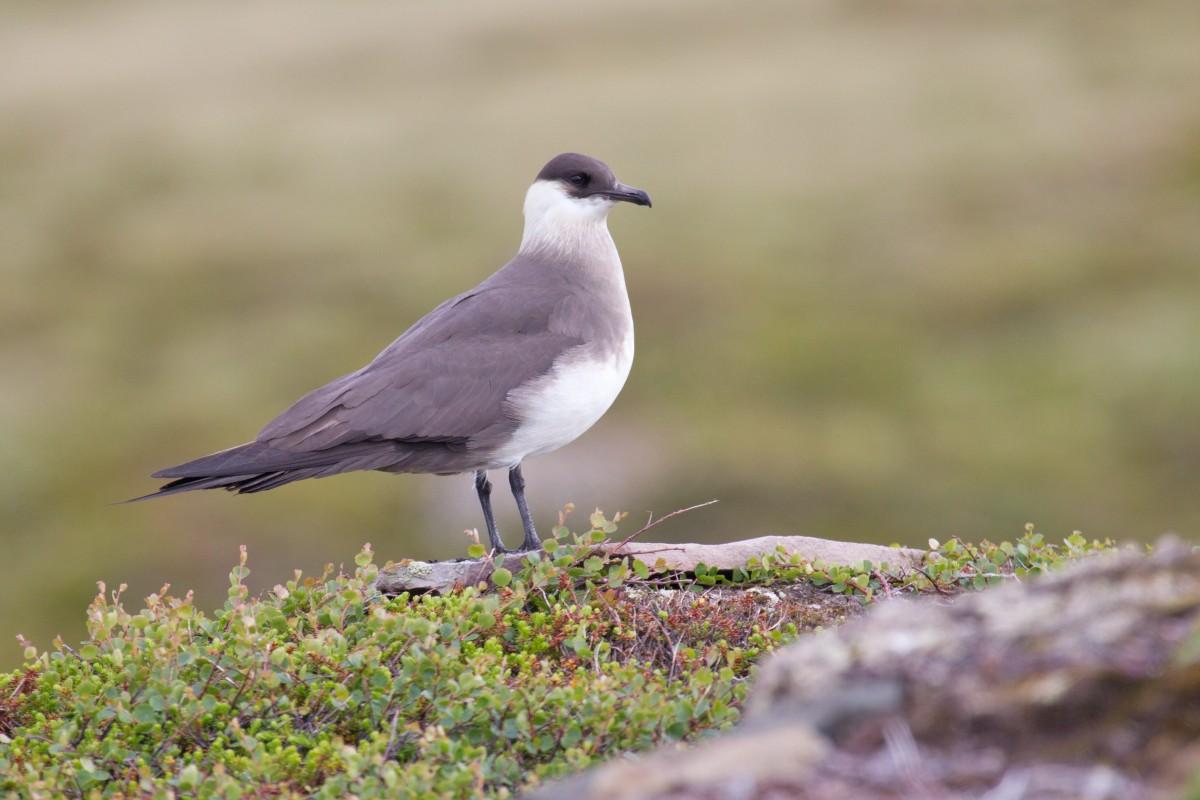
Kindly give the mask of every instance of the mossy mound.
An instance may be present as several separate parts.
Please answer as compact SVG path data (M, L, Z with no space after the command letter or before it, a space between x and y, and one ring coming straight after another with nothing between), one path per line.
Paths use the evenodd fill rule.
M369 546L358 554L353 572L300 575L260 597L248 596L246 553L230 574L229 601L212 615L195 608L190 595L153 594L139 611L127 610L120 591L101 590L88 610L89 639L77 648L61 642L42 654L26 642L26 668L0 677L0 788L28 796L375 797L506 797L553 777L575 772L614 755L726 729L736 721L756 659L809 630L838 623L884 593L947 592L1040 569L1108 545L1071 540L1064 549L1046 544L1032 531L1015 544L965 546L956 541L935 549L921 570L889 574L885 565L830 566L783 556L762 558L731 574L698 568L695 574L660 574L641 561L604 554L595 547L616 529L611 520L595 514L590 532L577 537L560 528L545 553L529 556L519 571L496 570L490 587L470 587L445 595L380 595L373 587L379 572Z

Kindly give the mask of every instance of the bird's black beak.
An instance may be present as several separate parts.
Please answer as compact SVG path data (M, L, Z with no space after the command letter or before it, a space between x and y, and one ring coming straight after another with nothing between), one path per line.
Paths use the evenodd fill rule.
M618 182L614 190L604 192L604 195L616 201L630 202L636 205L652 207L651 197L644 191Z

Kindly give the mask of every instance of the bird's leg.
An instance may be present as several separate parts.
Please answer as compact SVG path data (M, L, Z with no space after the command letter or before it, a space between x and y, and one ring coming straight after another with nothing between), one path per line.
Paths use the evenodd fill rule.
M474 484L478 495L484 518L491 548L495 551L501 553L509 552L500 537L496 524L490 500L492 485L488 478L485 470L476 470Z
M524 494L525 484L520 464L509 469L509 478L510 486L522 520L524 531L524 538L520 550L525 551L537 550L541 549L541 541L536 531Z

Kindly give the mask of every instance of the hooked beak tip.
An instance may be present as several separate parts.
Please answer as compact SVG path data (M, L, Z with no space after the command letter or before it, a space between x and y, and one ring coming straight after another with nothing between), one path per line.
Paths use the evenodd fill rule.
M650 196L645 191L622 184L618 184L617 188L613 191L606 193L608 197L616 201L629 202L641 206L652 207L652 202Z

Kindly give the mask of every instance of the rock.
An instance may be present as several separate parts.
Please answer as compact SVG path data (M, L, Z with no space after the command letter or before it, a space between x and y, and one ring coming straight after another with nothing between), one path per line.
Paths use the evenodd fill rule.
M804 726L792 726L785 728L767 728L745 731L729 739L719 748L700 748L670 751L638 761L618 761L609 767L567 782L546 797L601 798L608 800L636 800L647 797L682 798L695 797L689 787L703 787L707 791L718 791L720 797L742 797L746 791L787 779L798 770L812 770L829 752L830 746L823 738ZM678 775L687 775L687 786L681 786Z
M698 563L724 570L744 566L750 558L773 553L780 547L789 554L797 554L811 562L822 561L828 564L845 565L857 565L869 560L877 567L886 562L892 571L920 568L926 551L912 548L896 548L880 545L832 540L803 536L766 536L721 544L709 545L688 543L682 544L667 544L631 542L620 549L608 548L613 552L637 556L651 565L661 558L667 569L686 571L693 570Z
M779 547L789 554L798 554L811 562L821 561L833 565L857 565L870 560L876 567L887 562L889 574L898 575L921 566L925 552L911 548L895 548L871 544L837 541L801 536L767 536L717 545L630 542L623 545L612 543L598 545L597 549L616 555L636 556L659 572L691 572L700 563L723 570L744 566L749 559L775 553ZM428 562L405 560L383 568L376 582L377 589L388 594L397 594L403 592L442 593L489 580L495 566L502 566L514 572L519 570L524 553L510 553L497 560L494 566L489 559Z
M619 798L623 800L770 800L843 797L1132 800L1173 796L1200 770L1200 551L1164 540L1150 558L1130 552L1092 557L1060 573L946 601L942 599L893 600L838 628L807 636L764 661L748 701L743 723L736 730L690 748L629 758L532 794L541 800Z
M465 587L488 582L495 569L502 566L512 571L519 571L524 554L511 553L498 558L494 563L489 559L461 559L430 562L408 559L392 562L382 568L375 582L375 588L386 594L399 594L403 592L441 594Z

